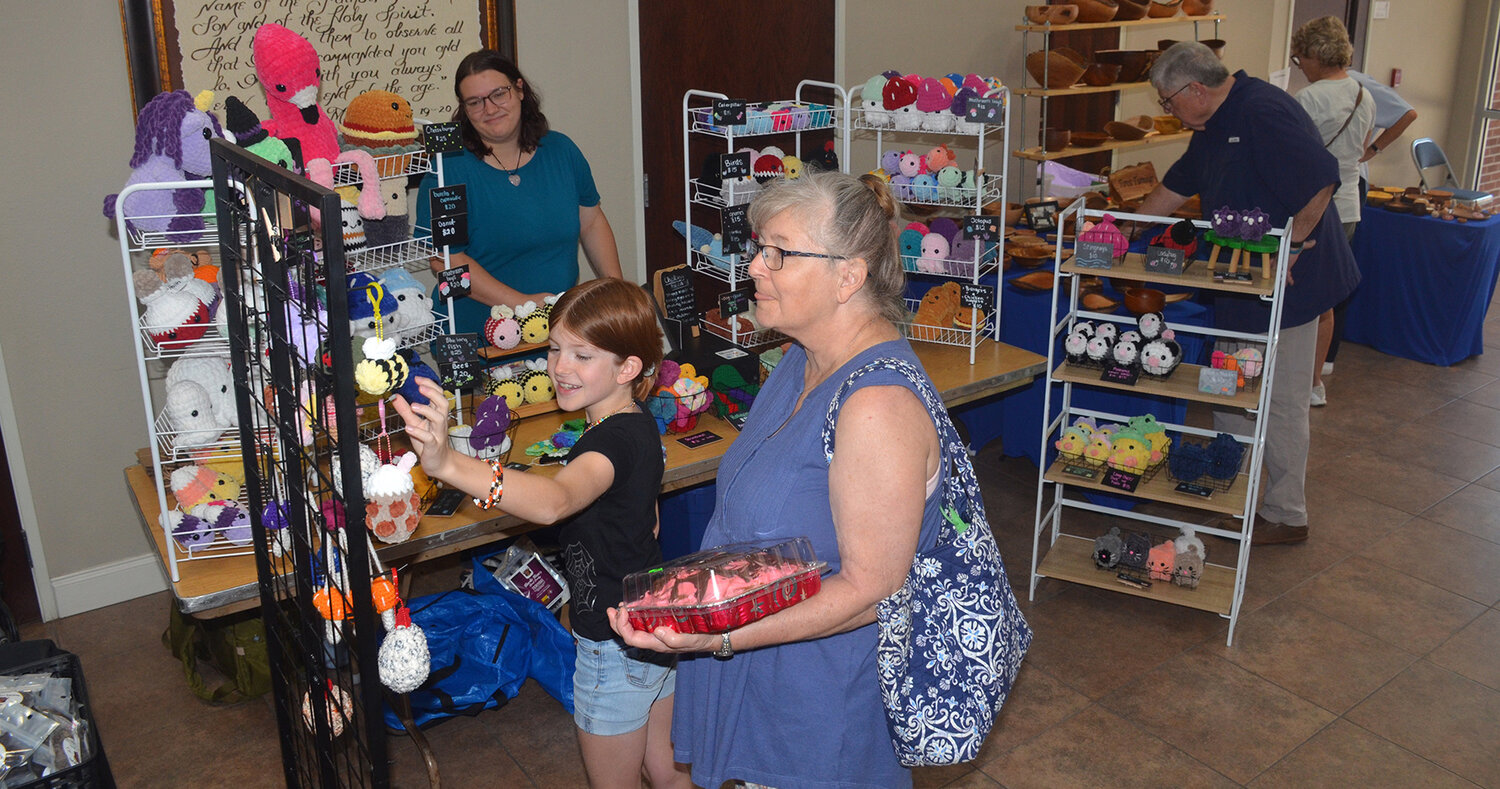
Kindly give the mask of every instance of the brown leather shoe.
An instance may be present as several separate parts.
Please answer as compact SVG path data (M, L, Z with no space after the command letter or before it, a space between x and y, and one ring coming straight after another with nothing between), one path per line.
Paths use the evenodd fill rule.
M1255 519L1254 531L1251 543L1255 546L1281 544L1288 544L1305 542L1308 537L1308 529L1307 525L1295 526L1270 522L1257 515Z

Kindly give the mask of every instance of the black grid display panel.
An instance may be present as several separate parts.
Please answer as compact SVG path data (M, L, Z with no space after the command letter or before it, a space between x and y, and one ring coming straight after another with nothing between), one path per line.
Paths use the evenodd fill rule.
M214 184L248 498L251 510L262 616L265 620L285 778L289 787L387 787L388 765L377 657L382 628L371 602L370 582L374 574L361 483L344 261L337 194L217 139L213 144ZM317 607L320 599L336 613L341 602L351 612L348 618L327 620Z

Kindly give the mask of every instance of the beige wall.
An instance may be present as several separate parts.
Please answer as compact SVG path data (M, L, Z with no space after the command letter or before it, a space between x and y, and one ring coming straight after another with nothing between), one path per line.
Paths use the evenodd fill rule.
M0 190L4 287L0 287L0 335L18 434L4 436L9 451L22 454L30 488L19 492L24 512L33 507L50 573L54 578L144 554L149 548L125 491L122 473L147 438L132 342L126 330L134 318L124 296L124 276L111 222L101 215L102 197L123 187L133 146L133 125L118 4L81 0L41 3L5 0L0 36L0 72L10 75L8 112L0 113L0 128L11 143Z
M134 134L117 4L88 0L1 0L0 65L12 78L10 107L0 124L12 146L0 195L4 287L0 289L0 355L5 365L0 416L15 415L5 438L13 461L23 460L22 518L39 530L48 574L52 579L109 578L109 568L129 565L133 580L95 593L93 606L124 599L161 580L149 563L150 549L126 495L120 471L148 439L128 327L133 315L123 296L123 274L111 225L100 213L101 197L122 187ZM583 3L517 0L521 63L543 90L548 114L587 153L617 237L627 278L641 278L636 253L639 215L630 30L634 3L605 0ZM1008 84L1019 84L1024 53L1015 25L1023 16L1024 0L859 0L839 3L838 80L851 86L888 67L933 74L955 70L997 74ZM1457 158L1467 132L1473 92L1445 108L1451 86L1462 93L1480 56L1473 39L1482 35L1490 0L1392 0L1392 18L1371 27L1369 70L1379 76L1397 65L1406 71L1402 91L1424 116L1410 136L1434 136ZM1263 77L1283 63L1289 0L1220 0L1229 64ZM1379 176L1410 181L1409 157L1399 154L1377 160ZM1149 95L1130 96L1125 113L1152 110ZM1148 46L1160 36L1140 32L1126 44ZM869 151L853 155L852 168L871 168ZM913 44L911 19L933 32ZM1155 158L1163 169L1178 153L1162 148ZM94 50L87 59L70 55L83 46Z

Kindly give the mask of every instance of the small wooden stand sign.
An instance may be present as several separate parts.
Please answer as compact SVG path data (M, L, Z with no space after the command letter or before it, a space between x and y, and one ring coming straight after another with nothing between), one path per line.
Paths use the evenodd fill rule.
M1083 268L1108 269L1113 265L1114 246L1111 242L1095 241L1079 241L1075 243L1074 254L1074 265Z
M1186 264L1184 250L1171 248L1163 246L1148 246L1144 265L1147 271L1176 275L1182 274Z

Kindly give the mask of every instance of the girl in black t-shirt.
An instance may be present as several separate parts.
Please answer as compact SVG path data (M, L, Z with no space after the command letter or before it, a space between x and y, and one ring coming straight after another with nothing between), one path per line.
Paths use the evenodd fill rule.
M502 506L506 512L536 523L563 522L562 537L577 650L574 686L575 723L591 787L639 786L643 766L653 787L691 787L687 773L673 762L670 735L675 666L661 656L624 647L609 626L605 610L622 602L624 576L660 564L656 502L664 470L664 453L654 420L639 403L650 395L662 357L660 328L649 300L639 287L614 279L596 279L565 291L553 309L548 365L560 407L565 411L584 410L588 425L555 478L517 472L506 479L500 461L482 461L450 450L447 441L448 401L437 384L422 378L418 387L430 405L413 405L398 396L394 403L426 473L473 495L480 507Z

